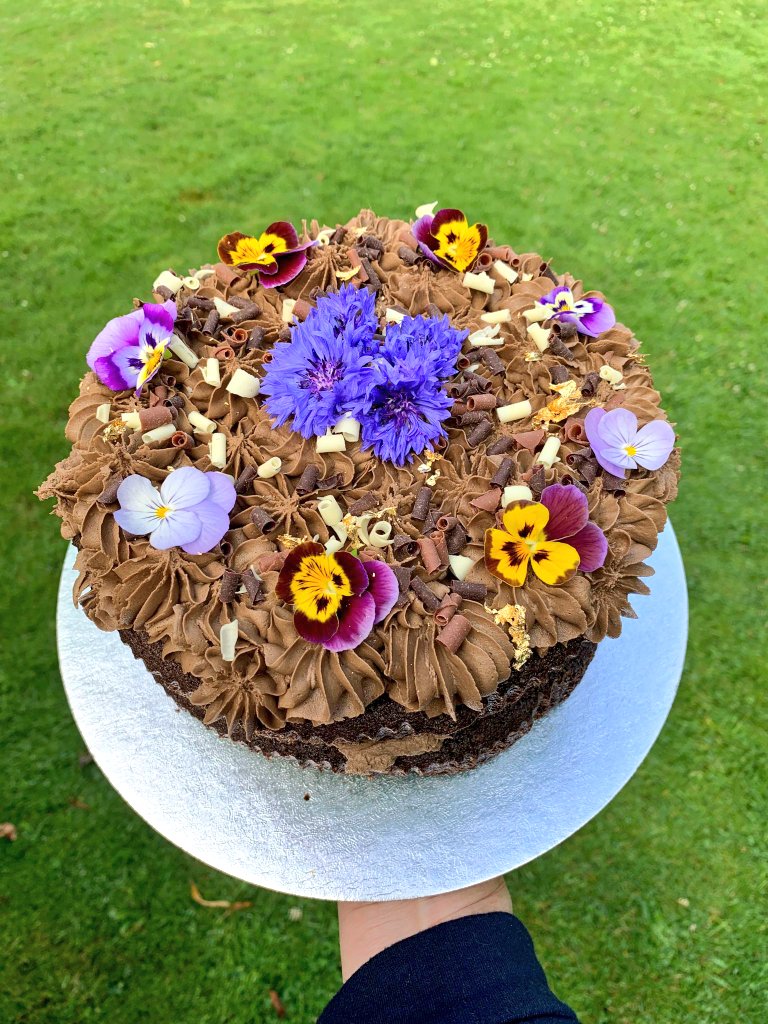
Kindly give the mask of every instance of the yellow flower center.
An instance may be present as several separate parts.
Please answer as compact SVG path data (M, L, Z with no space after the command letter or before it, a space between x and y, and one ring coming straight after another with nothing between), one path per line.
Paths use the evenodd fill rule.
M252 237L245 237L238 239L235 248L229 252L234 265L255 263L265 267L274 263L275 255L287 251L287 245L284 239L277 235L264 232L258 238Z
M352 589L348 577L338 562L331 554L309 555L303 559L290 584L295 609L315 621L326 622L338 612L344 598L352 596Z
M624 449L625 452L628 456L633 457L636 455L637 450L635 446L630 444L625 446Z
M163 519L167 517L171 512L172 508L168 506L161 506L155 509L154 513L158 519Z
M439 243L434 255L444 260L460 272L464 271L474 262L478 255L482 240L478 225L469 225L466 219L462 221L450 221L438 227L435 237Z

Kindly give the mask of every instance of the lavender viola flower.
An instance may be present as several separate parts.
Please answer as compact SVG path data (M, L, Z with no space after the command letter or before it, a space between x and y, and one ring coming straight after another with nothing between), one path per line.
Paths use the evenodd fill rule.
M169 474L158 491L148 479L136 474L126 477L118 488L117 499L121 507L113 514L118 525L127 532L138 535L149 535L150 544L161 551L178 545L187 553L196 555L208 552L218 544L230 526L229 514L236 500L236 493L231 478L220 472L203 472L193 467L182 467Z
M113 319L106 325L93 342L86 356L88 365L96 374L101 382L114 391L136 388L137 395L143 386L159 369L172 337L176 314L176 305L172 299L162 304L147 303L130 313Z
M575 300L570 288L566 286L558 286L537 300L536 308L547 313L547 318L575 324L581 333L590 337L595 337L614 326L616 319L613 309L607 302L594 296Z
M589 410L584 422L588 440L597 461L604 470L620 478L625 478L627 469L635 469L639 466L649 470L657 470L666 462L674 446L675 434L669 423L659 419L650 422L638 430L637 416L629 410L620 408L609 411L599 408Z
M290 341L277 343L273 348L271 358L261 385L261 393L266 395L266 408L279 426L292 417L292 429L306 438L321 435L333 427L363 391L370 358L360 345L350 344L344 334L337 334L333 322L322 315L316 315L293 327Z

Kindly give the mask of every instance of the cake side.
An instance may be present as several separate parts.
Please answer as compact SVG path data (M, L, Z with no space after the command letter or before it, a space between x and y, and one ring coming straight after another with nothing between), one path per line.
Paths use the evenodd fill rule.
M425 722L446 722L444 747L470 738L467 716L480 716L532 663L547 665L555 695L560 692L558 659L576 643L583 652L620 633L622 616L634 616L628 596L647 592L647 565L678 483L679 453L637 341L602 296L538 257L494 244L483 225L472 225L456 210L443 210L407 223L364 212L344 225L304 224L301 233L279 221L260 236L226 235L219 245L220 261L184 277L167 270L153 284L152 301L107 324L88 352L90 366L66 425L72 450L37 493L55 499L63 535L78 545L75 599L100 628L119 631L158 674L198 681L183 697L215 728L281 753L336 727L360 744L385 705L415 719L415 735L437 735ZM439 762L434 749L396 756L396 771ZM328 762L342 768L347 758L335 747ZM553 702L542 679L540 708Z

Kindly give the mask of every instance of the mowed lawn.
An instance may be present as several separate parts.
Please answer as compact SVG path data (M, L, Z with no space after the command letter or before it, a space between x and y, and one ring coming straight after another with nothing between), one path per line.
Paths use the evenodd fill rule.
M520 251L536 250L603 291L642 340L684 450L684 481L672 518L685 555L692 608L690 647L681 690L668 724L647 762L611 806L567 843L508 878L517 911L532 931L555 990L588 1021L618 1024L760 1021L765 1013L765 773L765 678L760 679L761 588L765 575L765 267L759 267L765 207L765 112L759 86L768 39L758 2L581 2L533 8L510 0L363 3L237 0L169 2L54 0L24 5L1 0L4 146L0 170L3 508L0 820L16 825L17 840L0 839L0 1020L13 1024L245 1023L278 1020L268 992L279 992L289 1022L311 1023L339 983L335 906L257 890L203 867L162 840L129 810L83 753L58 676L54 631L55 590L65 544L32 491L67 448L62 432L89 342L108 318L129 310L163 267L183 270L211 259L224 231L260 229L273 219L313 217L332 224L366 206L404 217L425 200L460 206ZM189 896L192 881L207 899L253 901L234 913L199 906Z

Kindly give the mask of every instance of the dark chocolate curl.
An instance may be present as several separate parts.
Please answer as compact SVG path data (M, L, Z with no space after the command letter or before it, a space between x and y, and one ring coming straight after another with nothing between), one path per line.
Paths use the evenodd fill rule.
M263 342L265 336L265 332L263 328L259 326L255 326L252 330L249 338L246 344L246 350L251 350L260 347Z
M319 491L332 489L336 489L340 484L341 480L341 476L339 473L330 474L317 482L316 489Z
M435 639L446 647L451 653L456 654L467 637L472 628L470 621L462 615L457 612L450 620L447 624L440 632Z
M480 357L493 375L505 372L505 366L495 349L488 347L484 347Z
M502 461L496 472L490 481L493 486L501 488L505 488L513 469L513 460L509 457L505 457Z
M405 246L401 246L398 250L398 254L401 260L407 265L412 266L417 262L420 254Z
M373 235L364 235L361 240L361 244L365 247L383 253L384 249L384 244L380 239Z
M464 599L483 603L487 597L488 589L485 584L460 580L452 580L450 583L451 590L459 595Z
M492 394L485 393L481 394L470 395L467 399L467 409L469 412L482 411L489 411L496 408L496 396Z
M257 506L251 510L251 520L253 524L262 534L266 534L270 532L274 529L276 524L274 519L263 507Z
M493 431L493 425L489 419L476 425L467 437L467 444L471 447L475 447L490 436Z
M456 555L461 553L467 542L468 535L461 523L457 523L451 530L446 533L446 545L450 555Z
M308 464L303 471L296 485L296 491L299 495L304 496L316 490L320 474L318 467L314 464Z
M567 368L559 364L555 364L549 368L550 379L553 384L561 384L569 379L569 373Z
M397 534L393 540L393 552L397 558L403 558L412 557L416 555L419 549L416 541L403 534Z
M564 342L566 342L570 339L574 339L578 334L578 328L574 323L567 321L562 322L556 321L552 327L552 332Z
M210 335L214 335L218 327L220 319L220 316L217 310L213 307L208 314L203 326L203 333Z
M351 515L355 516L359 516L368 511L376 507L378 503L375 497L369 493L351 504L348 510Z
M446 543L444 531L437 530L431 535L431 539L437 551L440 561L441 567L447 567L449 563L449 554Z
M599 374L593 371L586 375L582 384L581 391L582 396L587 397L594 397L600 382Z
M160 285L153 289L154 293L158 295L166 301L171 300L169 299L173 298L173 293L166 286Z
M232 314L231 318L231 323L236 325L248 320L253 320L260 316L261 310L259 306L254 303L252 303L242 308L236 313ZM245 337L243 341L248 340Z
M602 474L602 481L603 489L613 493L621 497L626 491L626 480L609 473L604 470Z
M439 606L441 602L420 577L413 577L410 582L410 588L416 595L427 610L435 611Z
M194 446L194 442L193 437L184 431L178 430L171 436L170 441L172 446L181 449L188 449Z
M555 356L563 359L569 362L575 362L574 356L571 350L564 343L560 337L551 334L549 341L549 351Z
M257 475L257 469L251 466L249 466L244 468L235 481L234 486L236 493L240 494L245 492Z
M264 599L262 581L255 576L253 572L249 569L241 575L241 582L245 587L248 597L253 605Z
M210 299L197 296L190 296L186 301L187 306L205 311L207 311L215 308L214 302Z
M436 522L436 528L446 533L453 529L457 525L459 521L457 517L452 515L441 515Z
M420 488L416 497L411 515L412 519L422 522L426 520L429 509L432 496L432 492L430 488L425 486Z
M535 466L532 472L529 482L529 486L534 496L538 499L544 488L546 483L544 466L540 463Z
M382 282L372 264L366 256L359 255L360 263L363 270L367 276L370 287L375 291L381 290Z
M475 424L488 419L487 414L481 411L477 411L473 412L467 412L462 415L460 419L460 425L463 429L469 426L474 426Z
M235 598L241 581L240 573L225 568L220 588L220 599L222 603L231 603Z
M515 446L514 437L506 435L501 437L490 446L487 450L488 455L504 454Z
M110 477L107 481L103 490L96 499L99 504L105 505L114 503L117 499L117 491L124 478L123 476L117 474Z
M412 572L411 568L400 566L392 566L391 568L394 576L397 580L399 589L399 595L395 605L402 608L407 603L407 594L410 584Z

